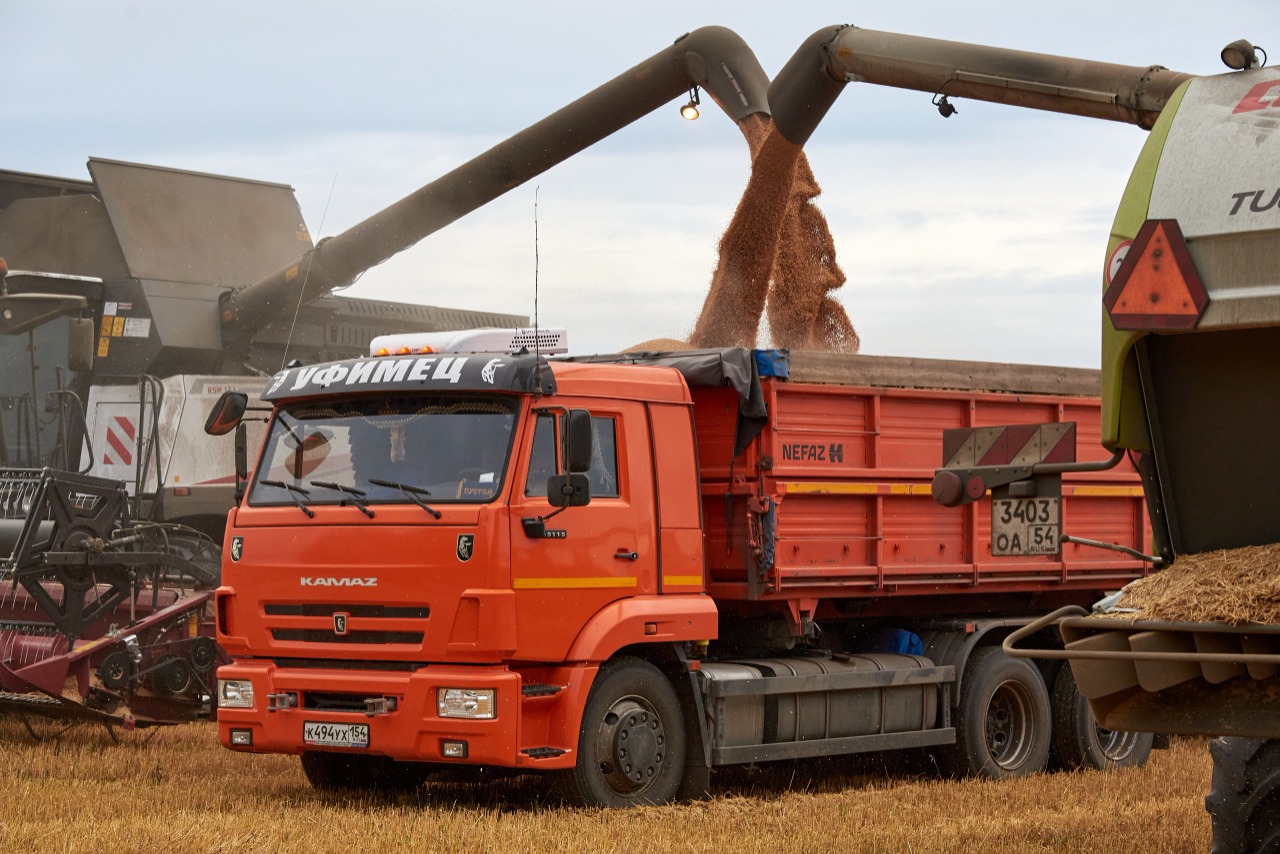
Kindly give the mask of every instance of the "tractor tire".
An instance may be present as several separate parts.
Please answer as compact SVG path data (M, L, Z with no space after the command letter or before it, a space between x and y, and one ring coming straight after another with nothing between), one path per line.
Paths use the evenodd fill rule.
M1280 741L1263 739L1231 737L1214 739L1209 748L1213 759L1212 788L1204 803L1211 818L1213 846L1210 854L1236 854L1240 852L1280 852Z
M1099 725L1085 697L1080 694L1070 666L1064 663L1055 679L1053 693L1053 734L1051 756L1054 766L1065 770L1084 769L1108 770L1115 768L1138 767L1145 765L1153 747L1154 735L1150 733L1111 731Z
M572 773L577 800L588 806L627 807L643 804L664 804L676 797L684 770L686 747L683 714L675 691L668 679L652 664L636 658L620 658L602 666L588 695L580 729L577 763Z
M304 753L301 758L302 769L312 787L321 791L366 791L390 793L414 790L424 783L427 777L436 768L428 763L398 762L387 757L345 753L312 751Z
M1021 777L1045 771L1049 758L1051 734L1051 711L1047 688L1037 668L1026 660L1010 658L997 647L983 647L973 653L966 667L958 713L956 743L944 757L946 769L954 775L994 779Z

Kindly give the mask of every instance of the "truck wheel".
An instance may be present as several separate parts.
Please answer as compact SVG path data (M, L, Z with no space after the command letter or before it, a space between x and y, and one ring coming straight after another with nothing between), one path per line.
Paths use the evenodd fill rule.
M998 647L984 647L973 652L966 669L958 714L957 741L953 749L951 769L959 774L995 779L1026 776L1046 769L1049 755L1051 731L1051 712L1047 689L1038 670L1029 661L1007 657Z
M650 663L635 658L622 658L602 666L590 691L582 719L574 777L576 791L581 801L590 806L625 807L641 804L663 804L673 799L680 785L685 759L685 736L681 709L674 689L664 675Z
M1280 849L1280 741L1233 737L1214 739L1209 746L1213 760L1212 789L1204 802L1211 817L1213 845L1212 854L1273 851Z
M1064 663L1055 680L1053 694L1053 729L1052 756L1056 766L1068 770L1080 768L1103 770L1126 767L1141 767L1147 762L1154 742L1154 735L1149 733L1114 731L1101 727L1094 716L1086 698L1080 694L1070 666Z
M421 785L434 767L428 763L398 762L387 757L333 752L305 752L301 758L302 769L312 787L322 791L369 791L388 792L411 791Z

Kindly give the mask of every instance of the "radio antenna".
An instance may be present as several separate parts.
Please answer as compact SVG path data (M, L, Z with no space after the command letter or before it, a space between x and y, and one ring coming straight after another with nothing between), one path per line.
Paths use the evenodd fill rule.
M535 369L535 390L538 395L542 395L541 378L541 369L540 340L538 310L538 282L539 268L538 227L538 193L541 185L535 185L534 212L535 261L534 280L534 317Z

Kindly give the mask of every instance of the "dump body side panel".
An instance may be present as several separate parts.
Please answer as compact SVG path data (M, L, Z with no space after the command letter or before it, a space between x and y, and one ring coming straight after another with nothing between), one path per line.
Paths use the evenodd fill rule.
M732 482L723 453L732 431L723 389L694 390L700 443L706 438L702 487L712 593L720 600L858 599L861 613L893 613L893 598L960 594L973 597L975 607L985 593L1078 593L1082 598L1116 588L1144 574L1142 561L1112 552L1068 543L1060 554L998 559L993 556L989 498L953 511L931 500L930 481L943 460L943 429L1021 424L1075 422L1080 461L1106 458L1099 444L1099 409L1097 399L1073 396L792 383L764 380L771 421L734 466ZM1109 472L1068 475L1063 486L1063 530L1068 534L1146 550L1149 538L1139 479L1128 462Z

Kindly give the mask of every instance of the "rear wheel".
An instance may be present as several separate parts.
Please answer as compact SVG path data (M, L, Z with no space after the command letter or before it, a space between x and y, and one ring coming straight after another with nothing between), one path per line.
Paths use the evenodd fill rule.
M1147 762L1154 742L1154 734L1107 730L1099 725L1089 706L1087 699L1080 694L1070 665L1064 664L1054 682L1053 701L1053 735L1052 754L1056 765L1064 769L1105 769L1142 766Z
M429 763L398 762L387 757L333 752L307 752L302 755L301 762L304 773L313 788L324 791L373 791L386 792L409 791L415 789L423 783L433 768Z
M640 804L663 804L673 799L679 788L685 762L685 737L682 712L675 692L667 678L653 665L639 659L625 658L606 664L599 672L589 694L582 721L574 777L576 793L588 806L625 807Z
M983 647L973 653L966 668L958 715L957 741L952 750L951 770L958 774L997 779L1025 776L1046 770L1049 754L1051 730L1051 712L1047 689L1038 670L1026 660L1009 658L997 647Z
M1204 803L1211 817L1213 839L1212 854L1225 854L1239 852L1280 852L1280 741L1248 738L1217 738L1210 744L1210 752L1213 759L1212 788Z

